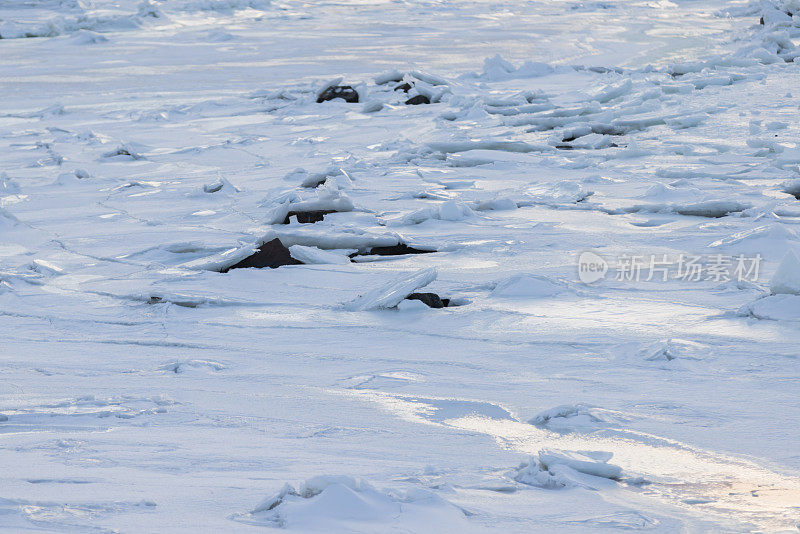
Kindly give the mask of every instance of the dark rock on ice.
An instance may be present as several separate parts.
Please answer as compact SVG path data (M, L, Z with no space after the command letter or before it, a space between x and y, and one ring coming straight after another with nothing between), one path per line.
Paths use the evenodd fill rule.
M450 299L443 299L434 293L411 293L405 298L408 300L419 300L428 306L428 307L437 309L446 307L449 305Z
M402 243L393 246L373 247L364 251L360 251L350 255L351 258L356 256L365 255L376 255L387 256L398 255L417 254L432 253L437 251L435 250L424 250L411 247Z
M337 212L334 210L312 210L310 211L292 211L288 212L283 224L289 224L291 216L296 216L299 223L315 223L323 220L325 215Z
M406 82L406 83L401 84L394 87L394 91L403 91L404 93L408 93L410 89L411 90L412 86L410 83Z
M409 99L404 103L407 105L411 105L430 104L430 100L427 96L423 95L418 95Z
M349 103L359 103L359 94L350 86L330 86L320 93L317 99L317 103L320 103L340 98Z
M283 245L280 239L276 238L260 246L257 252L235 264L219 271L225 273L232 269L247 268L262 268L267 267L272 268L276 268L287 265L302 265L303 263L292 257L288 248Z

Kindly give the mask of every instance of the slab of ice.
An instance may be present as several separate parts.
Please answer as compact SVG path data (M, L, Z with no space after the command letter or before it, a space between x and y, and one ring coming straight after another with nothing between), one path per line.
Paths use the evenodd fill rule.
M425 221L430 220L460 221L474 216L474 212L467 204L453 200L448 200L436 207L422 208L400 216L386 219L385 222L387 226L401 226L419 224Z
M787 294L800 295L800 259L793 250L789 250L784 257L775 273L770 281L770 289L773 294Z
M254 254L258 251L258 245L252 244L236 248L232 248L220 253L190 261L182 264L178 267L191 270L205 270L218 271L235 264L244 259Z
M600 414L600 410L586 404L578 403L579 404L561 405L541 412L529 421L533 425L559 431L592 430L604 426L606 422Z
M292 257L306 264L348 264L352 262L345 252L353 252L352 249L339 252L324 250L314 247L299 245L291 245L289 249Z
M800 295L788 294L782 294L770 295L756 300L742 307L739 311L739 315L748 315L760 319L764 319L782 321L800 321Z
M349 311L361 311L395 307L409 295L416 290L429 284L435 280L438 274L436 268L427 268L390 282L376 289L358 297L354 300L343 305L343 308Z
M616 479L621 475L622 469L618 466L607 463L613 456L611 452L597 451L570 451L551 449L542 449L538 454L539 461L546 467L551 467L557 465L564 465L582 473L603 478Z

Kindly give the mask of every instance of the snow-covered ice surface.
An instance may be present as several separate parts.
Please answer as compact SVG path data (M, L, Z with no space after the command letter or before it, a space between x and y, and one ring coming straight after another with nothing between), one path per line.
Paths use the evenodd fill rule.
M276 528L298 531L396 532L796 531L800 520L800 375L798 371L800 235L800 3L793 1L520 1L0 0L0 466L0 529L11 531L229 532ZM615 280L613 264L605 279L586 286L578 280L577 257L587 250L607 260L625 255L762 255L758 280ZM277 237L303 265L224 271ZM315 102L321 90L337 79L358 93L359 103ZM438 310L402 298L413 291L434 292L452 303ZM405 246L424 253L393 256L379 251ZM323 219L304 224L296 214L310 211ZM431 104L403 105L417 95Z

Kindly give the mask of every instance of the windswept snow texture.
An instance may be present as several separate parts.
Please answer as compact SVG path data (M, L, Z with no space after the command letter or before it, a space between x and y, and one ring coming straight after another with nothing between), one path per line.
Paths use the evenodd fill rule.
M800 199L800 3L795 0L672 1L284 0L0 0L0 530L63 532L251 532L275 528L298 532L748 532L796 531L800 518ZM703 256L702 269L681 277L650 262L635 274L622 259L675 259ZM275 239L289 252L280 268L230 268ZM739 256L760 259L759 270L741 279L720 277L720 269ZM405 297L416 291L453 299L439 310ZM347 86L349 98L317 99L332 86Z

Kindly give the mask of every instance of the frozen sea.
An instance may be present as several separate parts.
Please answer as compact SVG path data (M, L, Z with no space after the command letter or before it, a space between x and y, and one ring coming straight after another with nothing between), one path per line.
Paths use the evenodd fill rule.
M800 0L384 0L0 0L0 530L11 532L407 532L798 532L800 511ZM262 247L293 259L278 268L228 268L263 256ZM357 101L318 101L327 88L347 85ZM449 304L438 309L406 296L432 292Z

